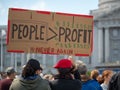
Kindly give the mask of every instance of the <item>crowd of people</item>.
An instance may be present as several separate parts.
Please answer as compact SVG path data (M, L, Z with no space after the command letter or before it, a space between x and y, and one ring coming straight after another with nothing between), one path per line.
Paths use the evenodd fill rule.
M89 74L88 71L86 64L79 60L74 61L70 56L69 58L60 60L53 66L57 71L57 73L53 75L54 74L46 74L42 76L41 75L41 74L43 70L39 61L35 59L32 59L28 60L28 61L24 67L21 74L20 75L16 77L16 72L13 67L8 67L5 72L3 78L3 75L1 75L0 84L0 90L120 90L120 80L120 75L119 73L115 73L111 70L104 70L101 75L97 69L92 70Z

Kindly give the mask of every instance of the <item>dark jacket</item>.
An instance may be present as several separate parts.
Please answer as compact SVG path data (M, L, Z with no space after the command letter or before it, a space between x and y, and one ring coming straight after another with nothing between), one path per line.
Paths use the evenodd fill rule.
M115 74L114 74L109 82L108 89L109 90L120 90L120 72Z
M81 90L81 84L80 80L74 79L57 79L55 80L50 82L51 89L54 90Z
M38 77L32 80L29 80L21 78L16 78L12 83L9 90L51 90L49 85L48 81L44 80L39 76Z

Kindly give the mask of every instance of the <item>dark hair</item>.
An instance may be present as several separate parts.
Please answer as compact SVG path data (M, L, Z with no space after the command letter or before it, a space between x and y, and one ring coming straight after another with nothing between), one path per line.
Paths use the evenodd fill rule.
M26 78L26 77L35 75L36 70L42 70L42 68L40 66L39 60L38 62L36 59L30 59L27 63L25 67L23 69L22 73L22 77Z
M59 68L57 69L59 73L59 74L54 76L55 79L59 78L64 79L73 79L72 74L71 76L72 72L71 74L71 68Z
M13 67L8 67L6 70L6 74L9 76L14 73L15 73L15 71Z

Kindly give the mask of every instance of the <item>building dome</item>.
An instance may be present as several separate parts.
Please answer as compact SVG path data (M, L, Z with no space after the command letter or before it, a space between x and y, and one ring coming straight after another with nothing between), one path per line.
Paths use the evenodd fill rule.
M110 8L114 7L115 8L120 7L120 0L99 0L99 8L103 8L102 9L106 8Z

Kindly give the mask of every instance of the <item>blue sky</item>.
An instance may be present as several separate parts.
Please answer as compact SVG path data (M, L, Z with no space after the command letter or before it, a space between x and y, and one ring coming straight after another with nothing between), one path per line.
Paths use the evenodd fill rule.
M85 15L87 14L88 15L91 9L92 10L97 9L98 7L98 0L0 0L0 25L7 25L8 15L8 8L21 8L33 10L43 10L47 11L60 12L68 13L81 14L85 14Z

